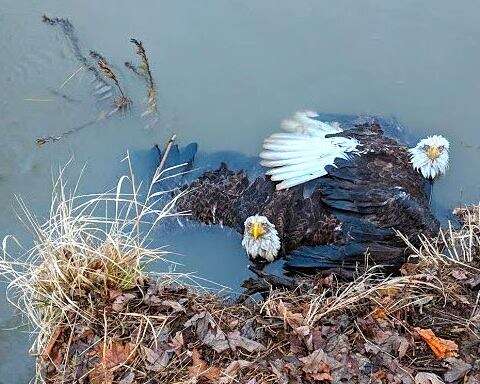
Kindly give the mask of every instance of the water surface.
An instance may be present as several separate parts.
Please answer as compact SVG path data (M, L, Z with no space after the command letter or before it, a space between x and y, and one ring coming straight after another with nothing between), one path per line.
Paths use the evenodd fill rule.
M52 171L73 157L72 175L87 162L82 190L93 192L110 188L124 170L119 162L128 148L131 152L148 150L155 143L162 143L175 131L181 142L198 141L203 151L234 150L250 155L257 155L263 137L277 128L280 120L299 108L307 108L336 113L394 116L403 124L414 139L433 133L441 133L450 138L452 163L448 175L435 185L435 203L448 209L459 203L479 200L480 174L478 170L480 141L477 124L480 119L478 69L480 65L479 1L414 0L340 0L336 1L300 0L293 2L267 0L149 1L136 2L117 0L70 2L49 0L25 2L2 0L0 16L0 129L0 234L15 233L24 236L12 210L13 194L23 196L41 217L48 208ZM53 16L67 16L74 24L84 48L99 50L114 64L135 103L130 114L100 122L58 143L35 148L35 137L57 134L94 118L107 106L92 99L90 76L83 71L61 89L74 101L68 101L51 94L79 67L61 33L39 22L43 12ZM243 277L246 260L239 244L240 236L227 230L186 227L165 239L181 256L186 268L226 285L237 286ZM144 85L124 69L122 62L135 59L129 37L141 39L148 50L159 93L160 121L153 127L147 128L148 121L139 116L143 110ZM32 372L31 360L26 360L27 339L16 332L3 331L0 336L0 383L26 383ZM17 324L3 302L0 308L1 328L8 328Z

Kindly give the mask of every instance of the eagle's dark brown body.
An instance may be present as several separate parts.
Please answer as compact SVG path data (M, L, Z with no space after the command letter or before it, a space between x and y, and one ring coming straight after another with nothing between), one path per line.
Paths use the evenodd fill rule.
M260 177L252 182L244 171L233 172L224 164L217 170L206 172L187 187L191 191L178 201L178 209L191 211L193 218L208 224L221 224L232 227L243 234L244 219L255 214L264 215L275 225L281 240L283 255L289 255L288 268L318 268L361 260L367 251L372 262L398 266L404 261L405 245L395 234L396 229L415 241L419 233L431 234L437 232L439 224L430 211L425 181L411 166L406 148L392 139L385 137L378 124L366 124L341 133L343 135L356 138L361 143L360 152L349 160L336 160L336 167L329 167L328 174L316 180L313 193L304 198L304 186L293 187L288 190L276 191L275 184L267 177ZM314 247L302 247L299 251L291 252L302 246Z

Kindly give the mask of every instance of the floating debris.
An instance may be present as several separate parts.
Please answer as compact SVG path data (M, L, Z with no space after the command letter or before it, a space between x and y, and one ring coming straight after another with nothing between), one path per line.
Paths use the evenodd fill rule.
M24 101L37 102L51 102L54 100L52 99L33 98L24 98Z
M93 50L89 52L92 59L96 60L98 67L103 75L108 79L112 80L115 84L121 95L114 100L114 104L120 112L126 110L131 106L131 101L125 94L121 86L118 78L111 66L105 58L105 57ZM96 91L96 94L100 95L105 94L109 91L111 87L107 84Z
M156 173L158 173L162 171L165 165L165 163L167 159L171 149L176 139L176 134L173 134L165 146L159 165L157 168ZM162 152L159 147L157 143L155 147L160 155Z
M60 91L67 83L85 68L89 70L94 76L94 96L100 101L106 100L113 97L112 86L108 81L113 81L119 93L117 97L113 99L113 108L110 112L102 111L97 118L86 122L81 125L64 132L57 136L48 136L37 138L36 143L39 147L47 143L53 143L111 116L118 111L125 111L129 109L132 102L126 95L117 76L105 57L96 51L90 50L89 54L90 58L84 55L74 28L71 22L66 18L43 16L41 17L43 22L52 26L58 26L66 38L76 59L80 62L81 66L65 79L57 90L50 89L50 92L56 96L61 98L68 102L73 102L78 101ZM29 101L53 101L44 99L25 99ZM96 65L91 62L91 58L95 61Z
M82 65L85 68L92 72L95 77L96 81L104 85L108 85L104 78L101 75L99 71L82 52L79 41L74 28L72 24L68 19L64 18L54 17L50 17L44 14L42 17L43 22L52 26L58 26L61 30L69 43L71 49L75 57ZM73 76L78 72L76 71Z
M107 113L102 111L97 118L89 121L81 125L64 132L57 136L50 136L40 137L36 139L36 144L40 147L48 143L53 143L58 141L74 133L76 133L100 121L108 118L120 109L117 107Z
M81 66L70 75L65 79L59 87L59 89L61 89L69 82L79 73L83 70L84 70L84 66Z
M57 136L49 136L37 138L36 141L37 146L42 146L47 143L52 143L60 140L87 127L92 125L98 121L99 121L99 119L95 119L85 123L79 126L69 130Z
M121 111L125 111L130 108L131 102L131 100L127 97L123 95L119 96L121 97L117 97L114 101L114 104L117 110Z
M147 55L142 42L132 38L129 40L137 47L136 52L140 59L140 63L136 66L130 62L125 62L125 66L134 72L138 76L142 78L146 81L147 85L147 110L141 115L144 116L157 112L157 93L155 83L151 71Z

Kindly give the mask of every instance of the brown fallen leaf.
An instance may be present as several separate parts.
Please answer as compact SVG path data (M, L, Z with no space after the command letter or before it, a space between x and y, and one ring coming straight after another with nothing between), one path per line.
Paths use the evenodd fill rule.
M387 374L382 368L379 369L371 375L371 378L375 380L374 382L380 382L382 383L386 381L387 379Z
M95 370L90 372L88 376L91 384L113 384L114 377L114 373L110 370L105 370L98 366L93 369Z
M260 343L242 336L241 336L239 331L229 332L227 336L229 347L233 350L240 348L244 349L251 353L256 351L260 351L266 348Z
M172 352L164 350L153 350L149 348L143 346L142 351L146 361L145 368L150 371L159 372L165 369L168 365Z
M321 330L317 329L313 329L306 340L305 339L305 343L309 351L313 351L321 348L322 344L324 344L324 338L323 338Z
M397 336L394 340L394 345L397 351L400 358L403 358L408 350L410 346L409 342L406 338L401 336Z
M276 359L272 361L270 361L270 366L271 372L275 375L277 380L276 382L279 383L284 384L288 383L288 379L289 379L287 374L285 371L285 362L281 359Z
M313 379L319 381L332 381L331 370L331 362L330 358L326 355L322 349L318 349L313 352L309 355L299 359L304 364L302 368L303 372L306 374L307 378Z
M133 348L131 344L127 343L123 344L122 342L113 341L110 345L105 351L102 358L102 362L108 369L114 368L125 363L133 358L132 354Z
M371 315L374 319L380 322L384 320L388 319L388 317L387 313L385 309L381 307L378 307L374 309Z
M235 380L237 375L239 371L250 366L253 363L245 360L235 360L230 363L224 371L219 381L219 384L229 384L237 380Z
M112 307L113 311L118 312L119 312L123 311L127 303L131 300L136 297L134 294L126 293L124 294L118 295L115 299L112 305Z
M444 384L444 383L437 375L433 373L424 372L421 372L417 373L414 379L415 380L415 384Z
M191 318L184 324L185 328L194 327L196 335L203 344L209 346L215 350L216 352L220 353L228 349L229 345L225 333L217 325L211 314L207 312L202 312L195 315Z
M301 326L294 329L294 331L297 335L302 336L306 336L310 335L311 330L310 326L306 325L302 326Z
M112 300L116 299L118 296L122 295L122 292L118 290L110 289L109 288L108 293L109 299Z
M187 312L186 311L185 307L178 302L176 301L168 300L164 300L160 303L164 306L169 307L173 310L173 313L183 312Z
M51 358L51 356L52 350L58 338L62 332L64 328L65 327L59 326L58 326L52 334L50 338L48 343L44 349L41 356L44 359Z
M204 378L212 382L217 382L219 378L221 373L220 368L216 367L217 366L208 367L206 362L202 359L200 354L198 350L194 348L192 351L192 366L188 367L189 376L192 379Z
M118 383L119 384L132 384L135 378L135 374L132 372L127 372L120 380Z
M466 280L468 277L467 272L461 269L454 269L451 273L452 277L453 277L458 280Z
M202 313L195 315L185 323L185 328L194 326L196 335L203 344L212 348L218 353L221 353L229 349L236 350L237 348L241 348L251 352L253 352L265 349L263 345L253 340L247 338L243 336L237 331L232 332L225 334L215 322L210 313L206 312L202 312Z
M453 357L457 356L458 346L455 342L450 340L444 339L437 337L431 329L423 329L416 326L415 331L418 333L431 349L437 359L444 359L448 357Z
M463 379L472 369L472 365L458 358L451 357L444 360L448 366L448 371L444 374L444 378L447 383L451 383L456 382Z
M98 351L97 353L101 356L101 360L89 374L90 384L111 384L113 381L114 373L121 365L125 364L134 357L133 348L130 343L124 343L117 341L112 341L104 351L103 345L99 345Z
M282 300L280 300L276 307L276 309L279 315L283 318L284 322L290 326L291 328L296 329L300 327L305 324L305 319L303 315L300 313L294 313L289 310L285 305Z
M183 348L184 344L184 340L183 335L181 331L177 331L175 335L169 345L170 345L175 354L179 355L182 348Z

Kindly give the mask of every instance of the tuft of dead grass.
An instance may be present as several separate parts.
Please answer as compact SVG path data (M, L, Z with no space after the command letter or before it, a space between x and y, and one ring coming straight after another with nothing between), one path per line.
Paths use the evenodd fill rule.
M456 208L453 213L457 216L460 223L460 227L454 229L453 225L450 221L447 228L442 228L436 238L428 238L424 235L420 236L421 243L419 247L415 247L406 237L399 233L399 235L406 243L413 257L424 263L431 263L437 265L458 265L463 267L480 271L474 263L480 252L480 204Z
M131 166L128 154L123 161L128 164L129 174L121 177L115 190L106 193L77 196L78 182L71 191L64 179L64 167L54 184L48 220L41 224L21 198L17 198L21 220L33 235L33 246L27 249L13 236L5 237L2 244L3 257L0 263L0 274L8 281L7 299L27 320L33 327L35 337L31 350L32 355L38 356L37 379L42 382L41 369L42 359L48 357L57 337L67 330L72 330L80 322L103 327L106 335L116 322L121 320L117 317L104 317L104 302L121 293L144 285L146 278L145 268L151 262L161 260L168 262L166 249L150 247L148 238L155 225L168 217L183 214L172 212L177 198L162 200L166 192L154 192L154 188L172 168L164 170L158 169L144 197L140 193L142 186L136 182ZM123 314L126 322L130 316L136 322L138 315L147 323L151 320L145 314ZM57 362L65 364L68 358L68 354Z

